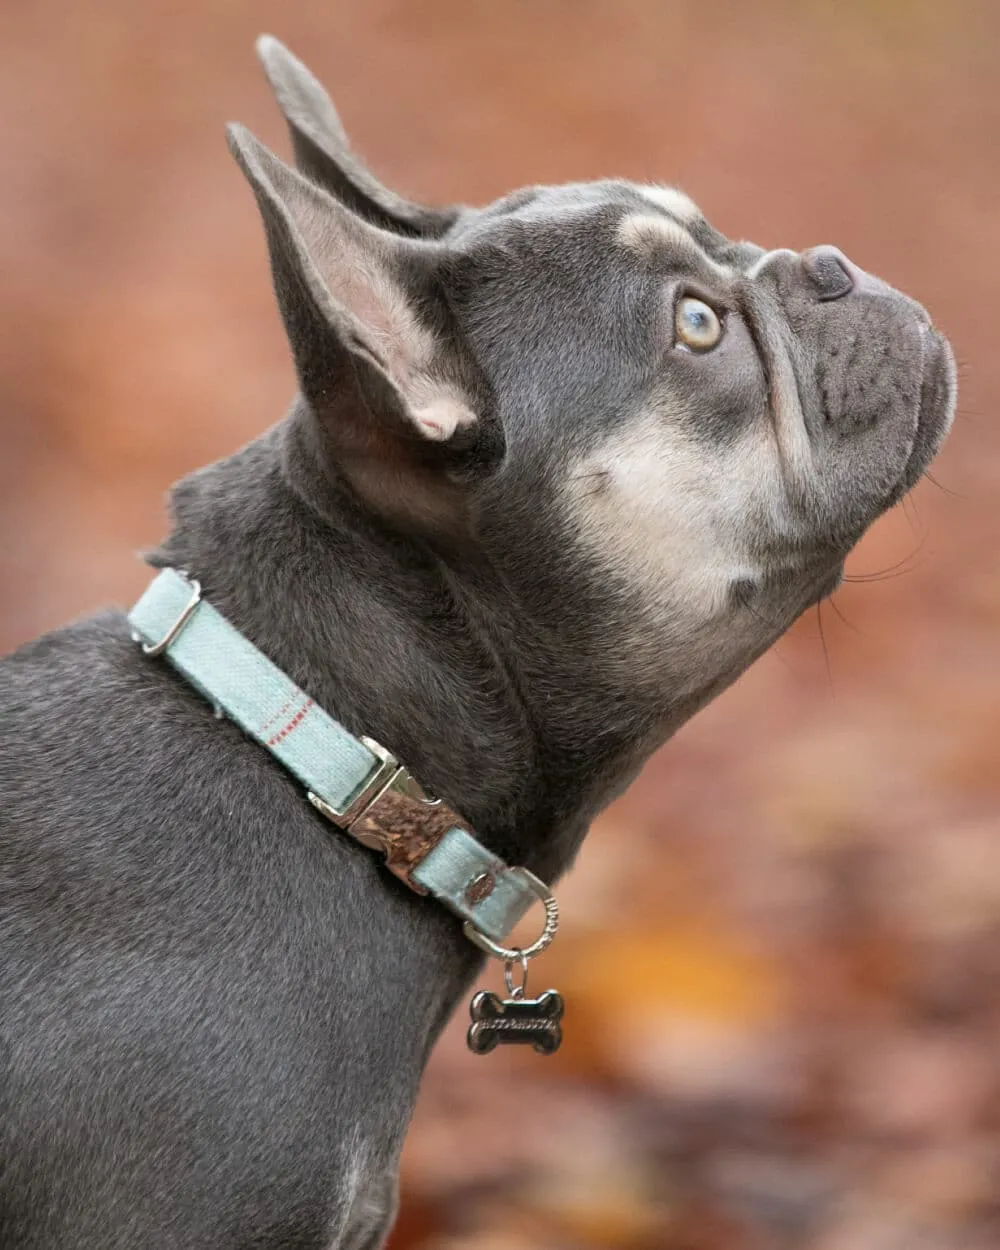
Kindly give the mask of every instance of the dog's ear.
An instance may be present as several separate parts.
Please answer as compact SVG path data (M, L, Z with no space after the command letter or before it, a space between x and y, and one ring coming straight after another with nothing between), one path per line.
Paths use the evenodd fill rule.
M285 164L242 127L233 125L227 131L231 150L252 185L266 229L276 296L291 346L302 393L319 420L330 459L368 503L383 511L438 526L454 522L446 515L459 496L455 470L481 458L490 438L477 417L476 370L459 352L447 330L449 313L435 275L446 254L442 244L403 237L374 226Z
M457 209L425 207L412 203L383 186L352 152L340 119L329 97L314 75L275 38L264 34L256 41L258 55L289 128L298 169L357 213L379 226L415 237L436 238L444 234L458 216Z

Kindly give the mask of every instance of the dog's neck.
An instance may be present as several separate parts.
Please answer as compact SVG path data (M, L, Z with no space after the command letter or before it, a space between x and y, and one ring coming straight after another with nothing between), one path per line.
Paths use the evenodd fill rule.
M392 749L429 791L438 793L466 818L483 841L510 863L523 864L551 882L568 867L593 816L630 782L648 754L703 700L677 708L651 706L634 693L609 687L572 646L573 631L550 629L556 603L539 620L537 584L520 588L508 575L473 558L442 559L425 545L381 526L321 476L309 448L303 413L294 411L288 419L241 451L184 479L173 491L174 531L149 561L185 569L201 580L206 598L296 682L355 734L368 734Z

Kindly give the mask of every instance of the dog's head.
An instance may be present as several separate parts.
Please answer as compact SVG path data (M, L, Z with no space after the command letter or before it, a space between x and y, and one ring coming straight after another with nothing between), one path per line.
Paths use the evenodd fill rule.
M839 579L844 557L866 527L916 482L937 450L952 420L955 388L952 354L919 305L861 270L832 247L769 251L725 238L677 191L616 181L521 190L484 209L417 207L385 189L352 155L330 101L310 73L274 40L263 39L260 54L291 129L299 172L287 167L240 128L229 132L234 153L253 186L266 224L276 289L321 462L367 508L447 551L471 552L537 611L556 621L641 681L670 682L676 695L706 693L734 675Z

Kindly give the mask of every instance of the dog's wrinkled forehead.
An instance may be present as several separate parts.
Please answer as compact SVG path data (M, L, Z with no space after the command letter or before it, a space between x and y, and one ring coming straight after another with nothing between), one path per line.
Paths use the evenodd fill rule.
M609 244L631 244L637 252L647 251L657 244L688 250L688 260L713 261L735 272L748 270L764 251L753 244L732 241L712 226L692 199L678 188L608 179L592 182L522 188L482 208L462 211L447 237L464 246L502 240L504 222L532 237L542 252L558 249L559 232L570 231L572 236L586 238L594 247L593 261L620 264L623 258L612 253Z

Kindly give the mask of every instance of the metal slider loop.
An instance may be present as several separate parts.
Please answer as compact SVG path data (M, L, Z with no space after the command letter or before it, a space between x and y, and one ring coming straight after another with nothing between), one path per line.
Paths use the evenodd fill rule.
M469 921L464 922L463 931L465 936L487 954L504 961L508 965L520 963L524 966L528 960L538 955L550 945L557 932L559 920L559 909L557 901L548 886L526 868L516 867L508 871L523 881L541 901L545 910L545 919L542 933L532 944L523 948L512 948L503 946L495 942Z
M164 653L179 635L192 616L201 601L202 586L197 579L187 579L192 588L191 598L162 639L156 643L142 643L141 648L146 657L154 658Z

